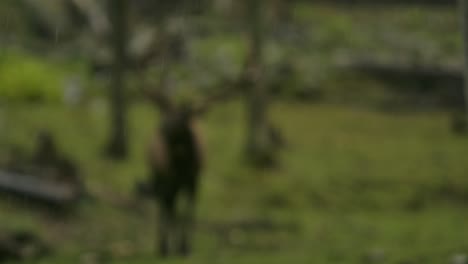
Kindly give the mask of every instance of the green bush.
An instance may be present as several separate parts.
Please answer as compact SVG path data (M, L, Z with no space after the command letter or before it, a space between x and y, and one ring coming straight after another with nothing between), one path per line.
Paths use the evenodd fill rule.
M0 60L0 100L5 100L9 102L27 101L52 102L57 102L61 100L62 96L62 88L65 72L58 66L41 59L27 55L17 54L7 54L4 58Z

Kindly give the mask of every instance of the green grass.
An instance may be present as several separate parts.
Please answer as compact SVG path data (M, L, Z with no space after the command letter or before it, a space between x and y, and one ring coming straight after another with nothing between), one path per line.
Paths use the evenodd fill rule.
M465 223L468 214L465 209L468 198L468 165L465 161L468 154L468 140L450 134L446 114L435 112L398 115L331 105L276 104L274 108L274 121L280 125L288 142L287 148L283 151L279 169L268 171L257 171L246 168L242 163L243 129L243 111L240 103L233 102L219 107L202 119L206 137L208 162L203 177L195 255L189 259L189 263L217 262L222 263L309 263L313 261L321 263L362 263L368 255L385 254L385 263L419 262L434 263L447 262L453 254L466 253L468 229ZM2 145L16 143L30 150L34 133L45 126L55 132L64 151L79 161L88 187L97 200L82 202L75 215L65 218L55 217L42 212L26 202L21 207L15 199L0 203L2 227L6 229L28 229L40 232L55 249L56 254L40 263L78 263L87 252L111 256L112 263L154 263L155 207L150 201L137 201L132 192L134 183L145 177L144 148L158 117L149 105L137 104L131 107L131 158L120 165L102 158L101 151L106 138L107 114L106 107L96 101L78 110L57 106L17 106L3 110ZM297 231L275 230L265 233L254 231L250 233L234 230L228 234L233 245L225 243L214 231L215 226L245 220L256 220L296 226ZM174 260L167 263L188 262Z
M369 259L383 255L382 263L448 263L453 254L468 253L467 235L468 172L468 139L450 133L448 115L442 112L386 113L363 108L326 104L309 104L279 103L273 106L273 120L283 131L287 144L281 155L281 163L276 170L258 171L247 168L243 163L244 114L241 102L232 102L218 107L202 119L208 158L202 181L195 255L187 260L170 260L165 263L372 263ZM54 249L54 254L38 263L82 263L86 255L108 256L110 263L155 263L154 248L156 219L155 206L151 201L138 201L133 193L134 184L146 176L145 147L157 122L157 114L149 104L136 103L131 106L130 119L131 156L128 161L117 163L104 159L101 151L106 142L109 116L105 99L93 98L78 107L65 107L58 104L11 104L0 109L0 160L13 143L31 151L36 131L46 128L53 130L63 151L78 161L87 186L95 200L83 202L74 214L67 217L56 217L34 207L32 203L2 198L0 205L0 228L10 230L25 229L39 232ZM324 89L327 102L353 101L355 105L367 105L387 100L389 95L380 88L384 85L364 78L343 78L342 74L333 74L332 67L337 58L366 55L392 60L419 58L426 62L450 63L459 61L461 49L455 9L436 10L423 8L395 9L350 9L300 4L295 10L306 43L289 44L269 38L265 53L267 65L272 67L284 58L290 59L304 83ZM238 76L247 49L238 32L218 30L215 36L193 40L192 46L200 73L188 67L190 86L211 84L218 75ZM61 69L33 63L31 73L22 75L14 68L0 77L13 78L21 84L25 81L58 86L58 76L65 76ZM269 232L233 230L227 234L230 245L216 233L216 226L251 220L295 226L296 232L280 229ZM96 90L93 95L102 94Z

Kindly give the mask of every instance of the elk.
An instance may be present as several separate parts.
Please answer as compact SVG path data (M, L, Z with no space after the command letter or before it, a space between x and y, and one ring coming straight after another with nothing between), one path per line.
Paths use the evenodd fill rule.
M188 103L176 104L163 94L158 92L145 90L146 94L158 108L161 114L160 124L153 135L152 140L148 147L147 154L150 167L151 187L149 188L153 193L159 207L158 248L159 253L163 258L173 254L184 256L190 255L192 247L191 243L193 234L195 213L200 174L204 163L204 155L202 136L198 126L199 116L206 111L210 103L220 100L226 97L225 93L207 98L202 104L198 105Z

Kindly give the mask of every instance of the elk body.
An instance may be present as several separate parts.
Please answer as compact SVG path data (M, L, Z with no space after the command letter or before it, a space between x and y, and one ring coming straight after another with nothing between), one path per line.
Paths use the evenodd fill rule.
M191 109L187 107L172 107L163 109L160 126L154 134L148 152L151 175L152 189L155 193L155 197L159 207L158 250L162 257L170 254L187 255L191 252L191 243L194 224L194 218L199 178L203 160L200 133L197 127L196 117Z

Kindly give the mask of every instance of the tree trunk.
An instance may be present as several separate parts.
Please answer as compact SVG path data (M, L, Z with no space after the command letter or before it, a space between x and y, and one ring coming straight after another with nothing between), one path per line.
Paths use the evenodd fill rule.
M464 62L463 70L464 86L464 94L465 118L465 122L467 122L468 124L468 0L459 0L460 13L461 19L461 25L463 37Z
M270 166L273 162L273 153L269 143L268 130L269 128L267 119L268 95L264 81L263 64L262 66L263 54L263 41L262 4L263 0L248 0L247 12L248 16L247 20L250 28L250 48L246 64L245 73L245 77L247 81L246 94L248 129L247 140L247 153L249 161L256 166Z
M113 63L111 75L110 93L111 109L111 116L110 139L108 147L108 153L111 158L124 159L127 155L126 107L124 96L125 82L125 71L127 58L126 54L128 37L127 34L127 0L108 0L108 9L110 12L110 18L112 26L112 31L110 39L110 43L113 50Z
M289 23L291 21L292 17L292 10L291 6L292 6L291 0L272 0L271 6L273 15L273 18L277 24Z

